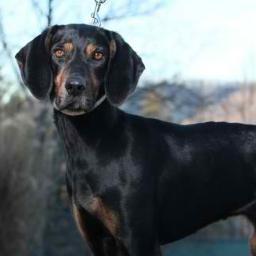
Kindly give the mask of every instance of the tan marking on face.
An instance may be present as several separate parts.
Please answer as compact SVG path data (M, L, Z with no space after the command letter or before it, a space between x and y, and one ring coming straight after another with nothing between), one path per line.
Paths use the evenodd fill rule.
M113 58L116 52L117 48L115 40L112 39L110 42L109 46L110 52L110 58Z
M59 73L57 75L55 79L55 94L58 96L60 96L65 88L65 86L64 85L67 78L67 74L64 69L61 69Z
M73 43L69 42L65 43L64 44L64 48L65 52L69 52L73 51L74 47Z
M98 79L95 73L92 73L91 76L92 85L94 89L93 92L95 95L93 96L97 97L99 92L99 88L100 84Z
M105 205L101 198L97 197L94 197L92 200L90 210L91 208L92 214L93 214L99 219L101 220L104 225L109 231L113 236L116 236L118 234L119 230L119 218L117 214L115 212Z
M90 43L86 46L85 51L85 53L87 57L93 56L92 55L95 51L97 47L95 44L91 43Z

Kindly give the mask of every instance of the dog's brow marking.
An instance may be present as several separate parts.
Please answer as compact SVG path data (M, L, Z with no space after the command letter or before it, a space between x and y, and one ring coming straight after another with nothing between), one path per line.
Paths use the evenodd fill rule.
M68 42L64 44L64 48L66 52L71 52L74 48L74 47L73 43L69 42Z
M95 44L91 43L90 43L86 46L85 51L87 57L91 56L94 51L96 50L97 46Z

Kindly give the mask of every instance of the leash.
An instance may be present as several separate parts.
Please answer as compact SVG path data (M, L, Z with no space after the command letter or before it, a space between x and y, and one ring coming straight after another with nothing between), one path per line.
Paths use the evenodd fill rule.
M100 9L101 5L107 1L108 0L95 0L95 6L94 11L91 15L92 20L92 24L96 26L101 27L101 20L99 14ZM104 94L101 98L97 100L94 106L90 111L90 112L99 106L106 98L106 94Z
M105 93L102 97L97 100L94 106L90 111L90 112L96 108L102 103L104 103L102 102L106 99L106 95Z
M107 1L108 0L95 0L95 7L94 11L91 15L92 19L92 24L96 26L101 27L101 20L99 14L100 9L101 5Z

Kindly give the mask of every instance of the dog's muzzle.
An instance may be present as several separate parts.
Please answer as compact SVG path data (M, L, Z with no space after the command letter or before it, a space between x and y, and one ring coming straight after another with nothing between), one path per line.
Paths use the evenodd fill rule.
M57 110L67 115L72 116L76 116L83 115L92 111L97 108L97 107L103 103L106 98L106 96L105 94L97 100L92 108L91 107L88 111L86 110L81 109L75 110L75 109L73 110L68 108L68 104L60 108L61 107L58 107L54 99L53 106L53 107Z

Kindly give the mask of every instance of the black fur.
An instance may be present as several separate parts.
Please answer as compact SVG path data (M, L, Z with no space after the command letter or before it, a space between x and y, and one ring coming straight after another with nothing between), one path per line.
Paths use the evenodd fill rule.
M256 127L252 125L220 123L209 123L189 125L179 125L131 115L120 110L110 103L122 102L128 93L133 90L137 82L140 71L141 63L137 68L130 64L140 61L133 51L125 44L119 43L118 39L116 56L114 62L110 62L110 67L102 64L98 79L102 80L109 67L111 76L109 84L105 84L110 102L106 100L98 107L85 115L77 116L68 116L55 109L54 116L56 125L66 150L67 166L67 186L79 225L92 250L95 255L110 255L153 256L160 255L160 245L180 239L211 223L234 215L243 214L251 218L255 215L256 183ZM86 31L94 31L95 38L102 32L110 34L100 29L79 25L74 29L83 31L79 36L85 36ZM49 68L50 64L43 63L45 69ZM62 33L69 29L67 25Z
M28 87L34 96L39 99L44 99L48 95L50 90L52 87L52 75L51 68L49 51L50 51L49 47L51 39L52 34L54 33L58 26L54 26L50 29L45 30L42 34L38 36L21 49L15 56L19 65L21 72L22 78L24 82Z
M133 50L121 37L121 36L114 32L110 32L111 39L115 41L118 54L115 54L109 66L109 74L105 89L106 93L112 104L119 105L123 102L128 95L134 91L137 84L140 76L144 69L144 66L140 58ZM119 83L122 81L122 84Z

